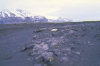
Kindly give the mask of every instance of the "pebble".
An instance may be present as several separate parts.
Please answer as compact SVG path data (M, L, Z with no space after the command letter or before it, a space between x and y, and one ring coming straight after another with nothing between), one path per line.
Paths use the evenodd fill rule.
M61 60L61 61L65 61L66 62L70 60L66 57L62 57Z
M52 32L54 32L58 31L58 29L51 29Z
M34 64L34 66L43 66L40 64Z
M80 55L80 52L74 52L79 55Z

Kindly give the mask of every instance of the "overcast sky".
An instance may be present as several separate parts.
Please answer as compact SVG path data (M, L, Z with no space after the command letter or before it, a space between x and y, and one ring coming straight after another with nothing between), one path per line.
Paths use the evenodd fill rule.
M100 20L100 0L0 0L0 7L1 11L3 9L13 9L11 10L16 9L23 9L28 10L36 14L47 16L58 17L63 17L75 20Z

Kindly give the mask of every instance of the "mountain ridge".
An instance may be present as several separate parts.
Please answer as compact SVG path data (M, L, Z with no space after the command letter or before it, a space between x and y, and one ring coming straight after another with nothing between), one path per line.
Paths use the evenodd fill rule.
M71 22L72 20L60 17L56 19L54 19L48 18L44 16L40 16L35 14L31 14L30 12L24 10L18 9L16 10L11 11L9 10L4 10L0 11L0 24L14 24L19 23L23 23L27 22L25 23L29 22L27 23L33 22L31 23L38 22Z

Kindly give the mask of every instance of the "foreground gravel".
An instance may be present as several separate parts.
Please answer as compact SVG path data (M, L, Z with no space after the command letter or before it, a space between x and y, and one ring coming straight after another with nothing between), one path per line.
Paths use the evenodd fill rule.
M12 53L8 54L6 58L4 56L3 60L5 61L0 60L1 61L0 66L36 66L100 66L100 49L99 51L100 45L100 22L91 23L93 22L89 23L75 23L65 24L67 23L54 24L48 23L50 24L44 23L46 24L38 23L34 24L20 25L20 27L15 26L13 30L12 27L7 30L4 30L5 33L1 33L3 32L3 29L0 29L1 30L2 30L0 34L1 35L0 42L1 47L0 53L1 52L3 53L0 56L4 55L5 55L6 51L7 49L2 49L5 48L8 44L9 51L13 51ZM15 36L15 40L11 41L11 37L13 37L12 40ZM8 36L6 32L10 33L8 34ZM14 44L14 46L16 47L12 48ZM3 52L1 50L5 51L5 52ZM8 64L9 62L10 64L10 65ZM10 47L9 45L10 43ZM17 62L16 60L17 58ZM5 40L7 41L4 41ZM16 57L13 57L14 56ZM24 60L21 60L22 59Z

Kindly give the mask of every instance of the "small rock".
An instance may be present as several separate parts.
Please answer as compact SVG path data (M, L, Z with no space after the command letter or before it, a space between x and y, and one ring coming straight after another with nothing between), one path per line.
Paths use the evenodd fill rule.
M75 50L75 47L71 47L71 50Z
M58 29L51 29L52 32L54 32L58 31Z
M55 48L59 48L61 46L56 45L58 46L55 46Z
M43 66L40 64L34 64L34 66Z
M79 55L80 55L80 52L74 52Z
M47 44L46 44L41 43L41 44L33 46L35 47L33 48L38 49L38 51L42 49L43 50L48 50L49 48Z
M4 56L5 61L6 60L9 60L13 58L13 56L9 55L8 55Z
M34 32L39 33L43 31L44 30L38 30Z
M90 45L92 46L95 45L91 43Z
M89 40L88 43L91 43Z
M48 59L50 60L49 61L51 62L55 59L52 57Z
M66 62L70 60L66 57L62 57L61 59L62 63L64 60Z
M42 58L43 56L45 60L53 61L54 57L53 59L53 53L51 52L46 52L42 53Z

